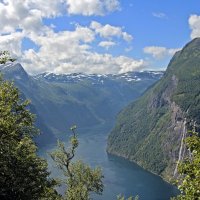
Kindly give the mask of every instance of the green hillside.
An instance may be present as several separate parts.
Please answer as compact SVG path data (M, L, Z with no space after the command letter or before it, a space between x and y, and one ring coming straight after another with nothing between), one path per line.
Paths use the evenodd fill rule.
M127 104L142 94L146 89L148 87L158 80L163 74L163 72L132 72L120 75L92 75L80 74L58 75L46 73L35 76L28 75L21 65L14 63L0 66L0 70L6 79L14 80L15 84L20 90L24 97L31 100L31 111L37 115L37 125L43 132L42 136L38 138L40 146L57 140L55 138L62 137L63 133L70 127L75 124L82 129L87 129L94 130L97 126L109 127L113 124L117 113Z
M135 162L154 173L161 175L167 179L175 175L175 171L177 160L183 158L186 151L184 146L182 153L180 151L180 147L183 135L183 132L186 132L186 125L189 129L189 123L192 119L198 124L200 124L200 58L200 39L198 38L192 41L184 47L182 51L176 53L172 59L162 79L147 91L145 93L141 98L127 106L118 116L116 125L110 134L108 140L108 152L114 154L124 157Z

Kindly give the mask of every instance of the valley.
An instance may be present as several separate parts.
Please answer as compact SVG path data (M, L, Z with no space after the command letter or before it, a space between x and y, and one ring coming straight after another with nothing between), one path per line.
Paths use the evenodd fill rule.
M98 166L102 168L104 176L104 182L105 188L102 196L94 195L93 198L95 200L112 200L116 199L116 196L123 193L126 197L139 195L142 200L169 200L169 198L178 194L178 191L175 186L173 186L166 182L160 177L153 174L147 171L140 167L136 164L128 161L122 158L110 155L106 151L107 139L108 133L114 124L107 124L107 128L105 125L90 129L84 130L78 128L77 130L79 141L79 146L77 154L75 159L80 159L89 164L93 167ZM50 145L46 147L41 149L40 155L48 160L49 165L49 169L51 170L53 177L62 177L61 171L60 173L55 166L55 164L50 157L46 152L52 152L56 145ZM68 131L60 138L67 143L67 138L70 134L70 131ZM64 187L60 187L59 192L64 193Z
M194 0L186 1L181 1L98 0L0 0L0 163L0 200L200 200L200 18L199 1Z
M81 128L91 128L100 124L104 124L105 122L112 123L115 118L117 113L126 105L141 95L147 88L163 76L163 72L143 71L145 72L133 72L116 75L103 75L93 74L89 75L85 74L78 74L58 75L49 73L45 73L34 76L27 75L27 73L19 63L14 63L0 66L0 70L6 79L13 80L16 85L19 89L23 98L30 99L31 103L30 109L37 115L36 122L42 133L38 140L39 144L43 145L47 142L45 138L48 137L49 143L54 141L74 124Z
M200 39L195 39L188 44L180 51L176 53L169 64L166 72L156 71L129 72L121 74L86 74L82 73L64 74L43 73L33 76L28 75L19 63L1 65L0 69L6 78L12 80L19 88L23 99L27 98L31 100L30 110L38 116L36 124L41 130L41 136L36 137L36 141L39 146L39 153L48 160L50 170L54 178L60 176L47 153L52 151L56 145L56 140L59 139L67 143L70 135L69 128L75 124L78 126L78 133L80 140L80 145L76 159L81 159L88 162L93 166L97 165L101 166L106 177L104 181L106 188L102 198L111 199L121 192L128 196L138 194L145 200L150 200L148 192L146 182L153 187L149 191L155 191L151 193L152 200L157 199L167 200L170 196L174 196L178 194L176 188L163 181L158 175L168 181L177 176L178 165L184 157L186 153L186 148L184 144L184 139L186 136L186 130L191 126L190 121L194 120L198 126L199 122L198 108L199 104L199 88L195 87L199 84L199 70L198 70L200 46ZM192 104L193 100L197 103ZM60 191L62 194L62 187Z
M135 164L120 158L107 154L106 149L108 135L115 123L115 118L118 112L127 104L140 96L149 86L153 84L163 76L163 72L143 71L145 72L134 72L118 75L92 75L80 74L58 75L50 73L46 73L35 76L28 75L20 64L14 64L1 66L0 68L6 78L14 81L21 91L23 98L27 98L31 100L31 104L30 108L33 113L37 114L37 126L41 129L42 133L36 140L39 146L39 155L47 159L49 164L49 168L53 177L62 177L52 161L48 153L52 151L56 146L56 139L59 139L67 143L70 133L69 129L71 125L76 123L78 127L77 131L80 142L80 145L76 159L81 159L93 166L98 166L102 167L105 177L104 182L105 186L105 190L101 198L94 196L94 199L114 199L121 193L127 196L132 195L139 195L145 200L150 200L159 199L166 200L177 194L176 188L163 181L161 178L144 170ZM62 194L64 192L62 187L58 189Z

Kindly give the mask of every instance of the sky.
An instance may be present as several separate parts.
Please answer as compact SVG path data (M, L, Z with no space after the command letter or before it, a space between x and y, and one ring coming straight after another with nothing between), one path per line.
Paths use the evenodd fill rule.
M116 74L130 71L153 70L165 70L170 60L176 51L180 50L186 43L195 38L200 36L200 0L112 0L8 0L0 0L0 50L8 50L23 66L28 73L33 74L37 74L45 72L62 73L72 73L76 72L105 74L112 73Z

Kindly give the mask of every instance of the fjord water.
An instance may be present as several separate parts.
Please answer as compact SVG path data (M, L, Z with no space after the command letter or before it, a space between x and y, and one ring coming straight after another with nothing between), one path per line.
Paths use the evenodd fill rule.
M89 163L92 167L96 166L100 166L102 168L104 176L105 176L104 181L105 188L102 196L94 195L92 199L99 200L115 200L118 194L122 194L127 197L131 195L135 196L139 194L140 200L169 200L171 196L176 196L178 190L173 186L163 181L160 177L153 174L143 169L137 165L122 158L116 157L117 156L108 155L106 151L106 141L107 139L108 127L102 126L101 127L82 130L78 128L79 147L78 147L76 159L80 159L87 163ZM47 152L51 152L56 146L52 144L45 148L41 149L40 154L46 158L47 158L49 164L49 168L52 172L52 175L55 177L61 176L61 173L56 169L55 165L47 154ZM68 134L63 134L61 138L63 141L67 141ZM62 187L57 190L63 194L64 189Z

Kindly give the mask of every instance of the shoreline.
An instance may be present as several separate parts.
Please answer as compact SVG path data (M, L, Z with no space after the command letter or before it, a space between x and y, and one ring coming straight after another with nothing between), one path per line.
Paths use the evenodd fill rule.
M111 152L113 153L111 153L106 147L106 152L108 155L115 156L119 158L125 159L125 160L135 164L137 165L146 171L154 175L159 177L164 181L171 185L175 186L177 189L176 185L175 185L167 179L160 175L155 173L144 167L137 162L133 160L131 160L126 156L116 153Z

